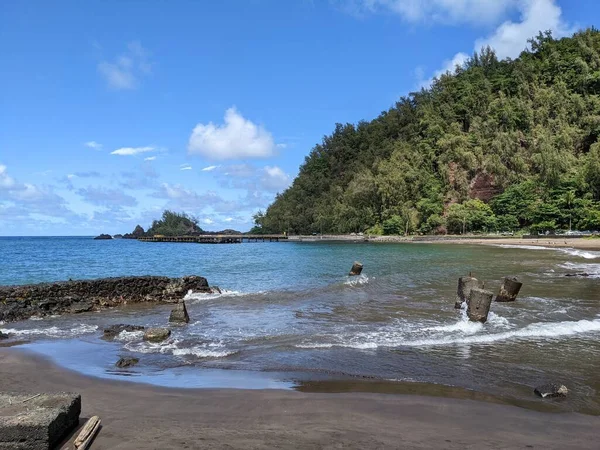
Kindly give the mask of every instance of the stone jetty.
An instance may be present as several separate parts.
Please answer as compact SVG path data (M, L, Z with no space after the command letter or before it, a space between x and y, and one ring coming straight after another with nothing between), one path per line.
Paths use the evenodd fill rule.
M12 286L0 286L0 321L10 322L27 319L33 316L43 316L68 313L79 313L89 311L94 311L129 303L176 303L183 299L190 290L197 293L212 293L206 279L199 276L188 276L180 278L172 278L156 276L141 276L139 277L124 277L89 280L68 281L30 285Z

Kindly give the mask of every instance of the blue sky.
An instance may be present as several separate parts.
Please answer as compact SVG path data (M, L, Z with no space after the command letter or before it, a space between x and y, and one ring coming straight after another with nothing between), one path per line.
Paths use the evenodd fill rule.
M577 29L593 25L592 19L600 16L600 4L592 0L235 0L208 1L34 1L0 2L0 195L0 235L86 235L130 232L137 223L147 227L165 207L197 216L203 229L250 229L252 213L264 208L292 181L309 150L339 123L372 119L405 94L424 86L435 76L461 62L478 47L490 44L503 57L516 57L526 46L526 40L542 29L552 29L556 36L567 35Z

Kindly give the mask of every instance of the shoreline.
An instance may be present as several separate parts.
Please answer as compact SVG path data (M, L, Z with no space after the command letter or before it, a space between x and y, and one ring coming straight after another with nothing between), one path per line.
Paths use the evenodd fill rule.
M164 388L128 382L97 379L63 369L44 358L16 349L0 348L0 364L3 368L2 391L39 392L73 391L82 394L82 419L99 414L104 426L94 442L94 449L261 448L521 448L528 446L539 448L596 448L600 417L569 413L547 413L528 410L514 406L451 398L354 392L340 393L311 393L277 390L193 389Z
M288 242L305 242L309 243L320 242L370 243L390 243L429 244L452 244L475 245L489 245L493 246L502 245L529 246L556 248L571 248L583 250L596 250L600 251L600 239L596 238L591 239L578 237L560 236L532 238L510 237L480 236L481 237L471 236L411 236L407 237L401 236L379 236L324 235L320 236L289 236Z

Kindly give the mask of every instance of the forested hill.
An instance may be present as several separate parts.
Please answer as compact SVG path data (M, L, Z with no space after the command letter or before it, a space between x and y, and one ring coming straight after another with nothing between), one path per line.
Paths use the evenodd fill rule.
M428 88L403 98L393 107L372 121L336 126L335 130L309 153L291 187L278 196L266 212L257 214L255 231L300 233L323 232L342 233L364 231L387 234L511 230L522 228L541 231L559 228L600 229L600 31L590 29L557 41L548 33L540 33L518 59L499 61L491 49L484 49L452 74L443 75Z

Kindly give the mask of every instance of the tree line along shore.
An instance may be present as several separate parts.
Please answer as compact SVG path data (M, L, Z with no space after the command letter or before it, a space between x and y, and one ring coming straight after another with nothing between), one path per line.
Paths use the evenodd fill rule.
M462 65L434 80L431 86L402 98L395 105L375 119L354 124L337 124L333 133L325 137L308 155L291 187L279 195L266 211L256 214L254 232L300 234L324 233L341 234L362 232L375 235L444 234L525 230L530 233L543 233L558 230L600 230L600 34L598 30L591 28L562 39L555 39L545 31L529 41L529 47L516 59L499 60L492 49L484 48Z

